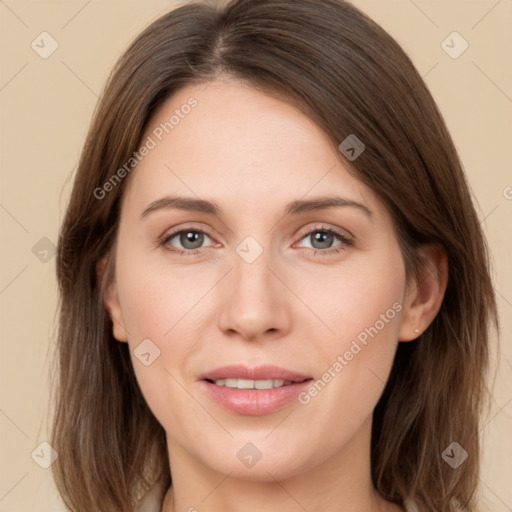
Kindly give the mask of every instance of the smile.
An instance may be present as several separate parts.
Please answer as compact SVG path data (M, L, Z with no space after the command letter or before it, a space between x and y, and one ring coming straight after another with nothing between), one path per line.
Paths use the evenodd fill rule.
M235 378L229 378L227 379L220 379L213 381L208 381L213 383L218 386L223 386L231 388L244 389L252 389L265 390L275 388L279 388L283 386L287 386L292 384L295 382L288 380L272 379L258 380Z
M254 367L244 364L236 364L218 368L201 376L200 383L207 396L216 404L229 411L244 415L256 416L268 414L277 411L294 402L297 397L309 384L312 379L311 377L291 370L269 365Z

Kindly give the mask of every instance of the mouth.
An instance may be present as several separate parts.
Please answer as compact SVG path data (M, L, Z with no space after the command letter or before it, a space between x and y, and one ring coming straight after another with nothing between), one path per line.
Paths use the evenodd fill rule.
M297 383L312 378L310 375L304 374L281 367L270 365L252 366L240 363L219 367L200 376L200 380L207 380L216 383L220 381L219 385L224 385L230 387L235 387L233 381L246 385L252 381L254 383L258 382L260 383L265 382L268 386L270 381L279 383L274 387L279 387L286 383Z
M205 379L206 381L219 386L240 389L250 389L265 390L283 387L303 382L311 379L305 379L298 381L275 379L265 379L259 380L236 378L228 378L224 379L216 379L218 380Z
M313 377L275 366L268 366L250 367L246 365L232 365L216 369L201 376L200 380L205 391L214 402L226 409L239 414L256 416L275 412L296 399L298 394L308 386Z

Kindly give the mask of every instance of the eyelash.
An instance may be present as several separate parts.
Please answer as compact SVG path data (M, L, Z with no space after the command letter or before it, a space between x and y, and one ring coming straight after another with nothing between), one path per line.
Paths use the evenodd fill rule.
M334 247L325 249L320 249L306 248L314 251L314 257L318 252L322 256L330 255L344 251L348 247L353 246L353 241L346 236L335 230L324 226L315 226L314 228L301 236L300 240L301 240L314 233L320 232L333 235L340 240L340 244ZM159 241L159 245L164 246L169 251L179 256L192 256L200 252L202 248L191 250L186 250L171 248L167 245L170 240L181 233L188 232L201 233L206 235L212 239L212 237L206 232L202 230L190 227L191 228L183 228L165 236Z

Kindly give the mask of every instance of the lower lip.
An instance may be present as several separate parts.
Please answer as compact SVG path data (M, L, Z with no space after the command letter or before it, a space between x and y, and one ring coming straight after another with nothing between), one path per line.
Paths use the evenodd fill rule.
M215 401L227 409L240 414L257 416L272 413L282 408L291 402L306 388L311 384L311 378L309 380L266 390L232 388L224 386L219 386L205 380L201 381L207 392Z

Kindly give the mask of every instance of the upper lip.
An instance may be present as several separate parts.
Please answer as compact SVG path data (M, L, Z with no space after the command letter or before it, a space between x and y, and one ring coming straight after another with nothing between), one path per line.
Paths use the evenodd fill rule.
M266 380L270 379L283 380L295 382L301 382L312 377L290 370L272 365L250 366L243 364L233 364L217 368L204 374L199 378L202 380L217 380L231 378L247 379L252 380Z

